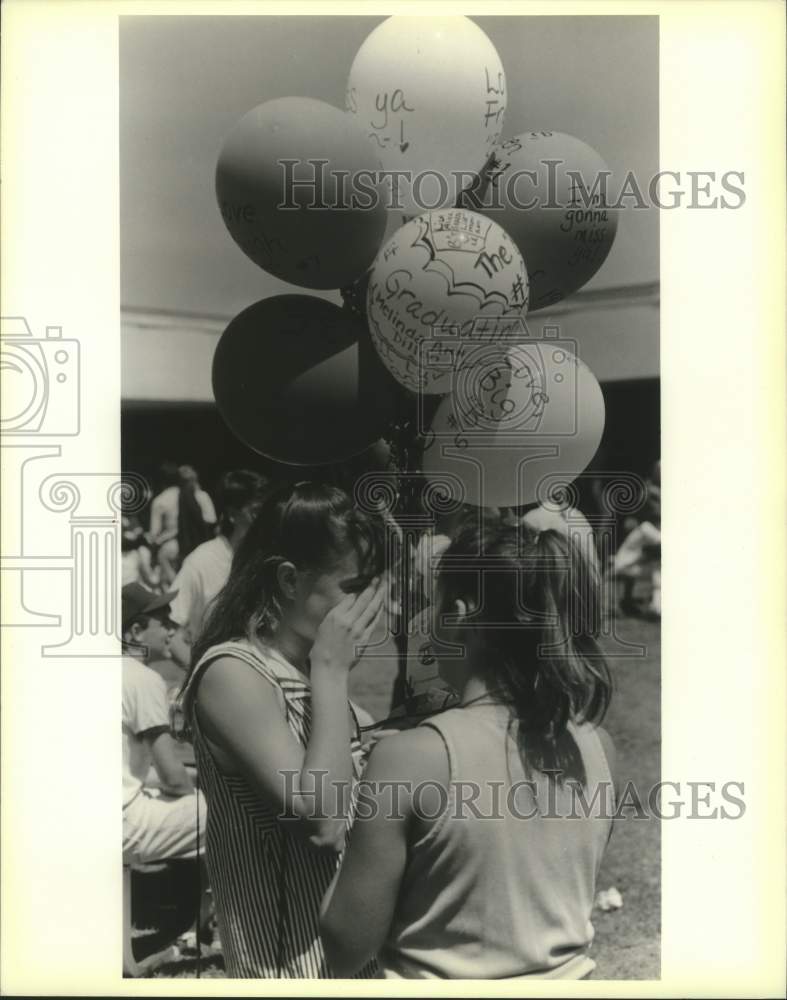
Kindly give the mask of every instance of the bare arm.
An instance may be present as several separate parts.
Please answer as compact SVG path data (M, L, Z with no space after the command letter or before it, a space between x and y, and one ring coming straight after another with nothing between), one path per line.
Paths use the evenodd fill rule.
M206 491L200 490L197 495L197 499L201 510L204 522L209 526L214 526L217 522L217 517L214 505L210 496Z
M170 640L170 652L173 659L182 669L188 669L191 663L191 646L193 638L188 628L194 604L198 599L198 584L190 557L187 557L172 584L171 589L177 593L170 605L170 619L180 626Z
M161 574L159 567L153 567L150 549L145 545L138 547L140 574L145 585L152 589L158 586L160 582Z
M194 789L193 783L183 763L177 756L176 744L169 732L158 730L152 730L141 735L148 744L151 750L155 769L159 777L163 791L175 796L181 796L193 793Z
M382 950L388 937L407 860L408 835L414 821L412 789L428 775L437 780L447 780L447 761L440 737L427 727L383 739L373 750L359 792L358 813L342 865L324 899L321 910L321 935L330 966L337 976L351 976ZM423 804L424 811L436 815L435 803Z
M169 500L168 491L165 491L163 500L161 494L153 500L151 507L150 536L156 544L160 545L173 538L177 537L177 500L173 506Z
M184 629L179 628L174 634L170 640L169 650L173 660L178 666L185 670L189 669L191 662L191 644L188 639Z
M230 657L219 659L209 667L198 688L197 709L207 735L226 751L262 798L280 813L297 819L296 829L316 847L342 851L353 770L350 750L351 722L348 701L348 670L356 658L356 647L367 642L382 607L382 589L367 588L364 594L345 599L325 619L312 652L311 673L312 728L308 746L304 749L289 729L273 686L241 661Z

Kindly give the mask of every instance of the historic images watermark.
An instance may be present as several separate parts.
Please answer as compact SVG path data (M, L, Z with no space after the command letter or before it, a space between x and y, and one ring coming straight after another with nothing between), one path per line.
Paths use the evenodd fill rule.
M283 159L278 161L282 197L276 208L282 210L373 210L381 204L390 211L404 211L406 205L424 212L440 209L450 200L452 191L461 191L464 207L481 211L501 209L507 205L522 211L536 209L586 211L629 209L740 209L746 202L745 171L690 170L686 171L661 170L643 180L630 170L621 178L608 169L586 176L559 158L543 158L534 169L507 169L506 155L516 151L517 138L504 142L482 171L458 169L446 173L431 169L419 171L386 169L353 171L329 169L329 159ZM255 205L237 206L224 201L220 207L226 221L255 221ZM569 185L568 197L561 196L561 170Z
M592 794L579 780L564 779L561 771L551 769L539 773L544 777L507 782L501 780L440 782L431 779L418 782L397 779L348 781L326 781L328 771L316 770L305 780L299 770L280 770L283 801L299 800L304 808L318 818L342 819L351 800L357 819L402 819L410 813L420 820L433 821L445 814L453 820L581 820L594 819L617 820L738 820L746 814L745 785L742 781L680 781L660 780L642 793L631 780L616 788L611 782L603 781L595 785ZM292 819L292 815L282 814L281 819Z

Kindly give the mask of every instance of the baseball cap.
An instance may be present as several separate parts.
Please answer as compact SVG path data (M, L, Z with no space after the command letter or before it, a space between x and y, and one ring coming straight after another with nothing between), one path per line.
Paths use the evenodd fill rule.
M138 582L134 582L122 587L122 623L124 630L137 617L167 607L177 595L177 591L160 594L154 593Z

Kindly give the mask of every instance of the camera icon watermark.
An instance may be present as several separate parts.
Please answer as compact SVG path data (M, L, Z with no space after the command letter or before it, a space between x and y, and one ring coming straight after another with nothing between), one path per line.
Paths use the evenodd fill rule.
M44 337L35 337L24 317L1 317L2 416L0 438L4 493L0 571L4 599L1 629L60 629L60 636L45 636L40 648L43 657L103 657L120 655L121 522L124 516L143 509L152 492L145 480L133 473L87 471L80 468L75 455L63 469L63 454L72 442L50 440L80 435L80 342L62 336L62 326L47 326Z
M5 317L0 320L0 373L2 377L2 408L0 412L0 435L76 436L80 429L80 357L78 340L62 338L62 327L47 326L44 338L34 337L24 317Z

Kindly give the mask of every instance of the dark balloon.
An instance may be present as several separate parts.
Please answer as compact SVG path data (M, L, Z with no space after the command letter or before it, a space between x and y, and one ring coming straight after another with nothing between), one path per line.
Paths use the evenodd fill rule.
M213 389L218 409L232 432L251 449L275 461L298 466L317 466L345 460L368 449L389 426L395 409L396 386L379 360L361 321L324 299L302 295L281 295L262 300L244 310L231 321L218 343L213 361Z
M486 176L479 182L483 200L477 211L495 221L506 231L524 258L530 283L529 313L552 306L584 286L601 268L614 242L618 223L618 210L611 207L603 184L610 174L609 167L598 153L582 140L566 134L547 130L529 132L501 142L495 150L496 164L488 164ZM493 184L498 198L491 197L489 184ZM467 204L473 206L472 195Z

